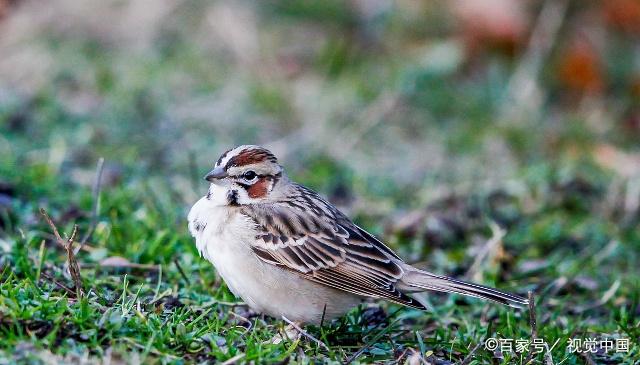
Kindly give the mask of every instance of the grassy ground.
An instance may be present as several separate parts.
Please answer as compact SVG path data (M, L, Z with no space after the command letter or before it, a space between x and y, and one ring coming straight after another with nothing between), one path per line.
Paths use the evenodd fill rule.
M86 357L165 362L218 361L241 357L243 361L328 360L343 362L357 354L357 361L404 360L416 355L437 363L458 362L487 337L531 339L528 313L452 296L430 296L433 310L425 313L376 301L356 309L343 319L308 331L329 345L329 351L306 339L274 345L264 343L282 330L283 322L256 315L230 294L208 263L198 257L185 228L184 205L172 198L171 187L154 188L142 182L137 188L130 186L103 189L97 228L78 257L85 294L78 296L65 270L66 252L54 241L51 230L38 214L38 207L45 206L61 230L69 234L73 223L79 224L81 238L90 224L92 191L60 183L49 173L30 166L24 176L34 181L14 181L10 209L4 208L0 287L0 320L2 361L48 359L78 361ZM572 179L560 182L552 169L539 181L522 181L520 193L503 190L485 194L452 196L433 202L423 223L389 229L383 237L406 256L414 249L413 258L436 271L463 274L491 236L490 222L499 222L507 232L470 276L523 294L530 289L537 293L538 313L538 335L550 344L560 341L551 352L555 363L581 363L583 359L567 353L567 338L632 338L630 353L599 353L591 356L603 363L631 363L638 358L638 291L637 270L639 233L635 224L616 216L604 182ZM477 350L475 360L481 362L520 363L521 355Z
M531 2L524 36L500 40L477 29L465 30L443 4L416 6L411 2L368 9L331 1L316 7L307 2L271 1L259 6L238 2L166 2L144 13L139 7L96 1L85 9L73 1L57 0L50 13L42 13L39 6L16 4L2 20L0 86L0 363L121 362L169 363L216 362L379 362L497 364L527 363L527 353L488 350L482 345L487 338L532 340L529 313L456 296L429 295L432 311L421 312L378 301L361 305L339 321L305 329L328 347L306 339L268 344L286 323L255 314L231 295L210 264L199 257L186 228L186 211L207 189L201 177L223 151L238 143L260 143L274 149L292 177L329 197L362 226L381 237L406 260L429 269L520 293L535 292L538 334L551 348L532 357L536 364L633 363L640 361L640 150L640 87L636 29L596 5L587 10L570 2ZM89 237L77 256L82 294L68 271L68 255L39 211L44 207L64 237L78 224L77 242ZM629 352L602 349L585 356L568 351L569 338L630 339ZM540 44L525 42L539 23L551 31L556 20L558 29L539 62L526 51ZM588 25L601 34L585 50L580 31L586 16L600 11L608 14L601 23ZM105 157L98 209L92 187L99 157Z

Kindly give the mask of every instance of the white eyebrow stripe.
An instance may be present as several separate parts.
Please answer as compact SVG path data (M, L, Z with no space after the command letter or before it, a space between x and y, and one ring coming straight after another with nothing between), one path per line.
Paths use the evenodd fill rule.
M254 164L237 167L235 166L229 167L226 172L231 176L238 176L245 172L250 170L255 172L258 176L267 176L274 175L280 172L280 170L275 170L269 166L260 163Z
M218 166L222 167L226 167L227 163L234 157L240 154L247 146L246 145L242 145L237 147L226 152L226 153L222 159L221 159L217 165Z

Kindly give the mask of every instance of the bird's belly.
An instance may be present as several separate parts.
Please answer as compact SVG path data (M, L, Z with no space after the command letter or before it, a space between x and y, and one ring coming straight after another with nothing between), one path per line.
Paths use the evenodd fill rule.
M340 316L360 302L360 297L316 283L303 278L298 274L261 261L252 251L248 242L256 237L250 222L239 216L225 216L223 212L208 209L206 217L193 215L193 222L210 222L197 230L193 231L198 249L204 257L212 263L231 291L237 296L241 297L253 310L278 318L283 316L290 320L319 325L323 317L327 321Z
M232 292L243 299L253 310L278 318L283 316L290 320L316 324L320 323L324 313L324 317L327 321L340 316L360 302L360 298L345 292L333 289L310 281L297 274L263 262L256 258L251 251L249 255L233 250L218 250L211 255L211 261Z

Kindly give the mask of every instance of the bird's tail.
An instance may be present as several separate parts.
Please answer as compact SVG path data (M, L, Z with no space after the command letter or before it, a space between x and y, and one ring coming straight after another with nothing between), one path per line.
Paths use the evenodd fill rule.
M410 267L402 278L402 283L408 286L409 291L418 291L429 290L454 293L494 301L509 306L518 308L529 305L528 299L512 294L500 291L496 289L480 285L459 280L445 276L438 275Z

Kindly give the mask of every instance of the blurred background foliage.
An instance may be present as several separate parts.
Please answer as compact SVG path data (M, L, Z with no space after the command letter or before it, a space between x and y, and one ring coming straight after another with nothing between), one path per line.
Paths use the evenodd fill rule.
M0 109L4 169L40 163L76 182L87 184L97 158L104 155L111 169L132 177L155 175L173 179L187 191L191 153L200 171L228 146L250 142L270 146L296 175L308 173L308 164L340 165L360 176L399 184L410 202L421 195L424 182L499 182L514 175L521 167L539 163L563 163L576 168L592 161L609 168L628 170L611 159L630 157L635 163L640 131L640 95L639 4L633 0L543 3L539 1L512 2L507 0L435 2L397 1L266 1L262 2L144 1L54 1L45 11L38 2L2 0L0 48ZM315 182L328 184L324 176Z
M36 252L43 229L36 208L45 205L62 225L88 224L96 160L104 156L103 205L87 262L118 254L133 262L170 264L176 256L184 257L189 268L197 256L186 231L185 212L207 187L200 179L221 153L236 144L260 144L272 149L294 178L320 191L412 261L421 261L440 271L464 275L491 232L487 223L491 219L507 229L506 248L485 270L492 281L524 280L530 287L547 285L555 278L589 273L563 294L583 293L575 302L594 300L621 275L638 271L640 184L640 2L636 0L543 1L477 0L433 1L392 0L258 1L132 0L128 1L0 0L0 202L5 251L16 250L15 242L25 239ZM613 249L609 272L600 276L601 259L583 267L585 254ZM639 285L626 277L615 308L629 304ZM29 262L0 256L0 265L9 261L17 273L30 271ZM596 316L604 328L613 331L616 314Z

